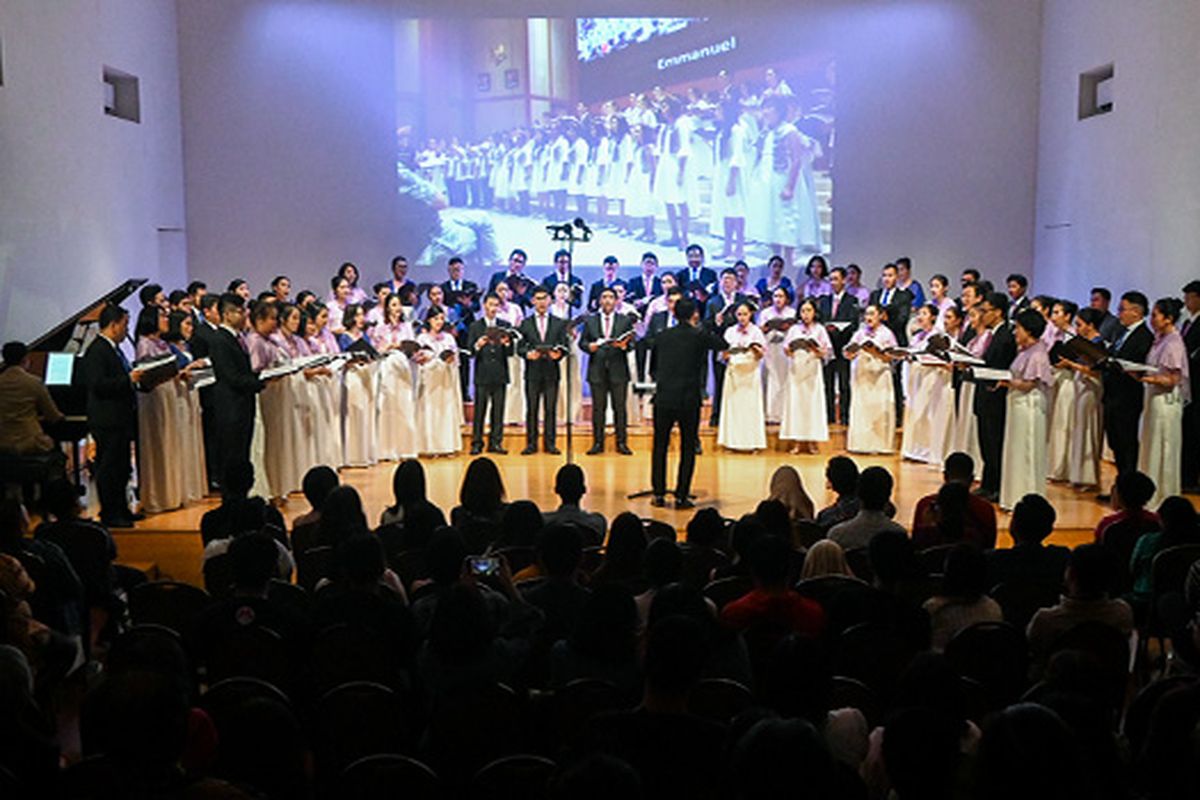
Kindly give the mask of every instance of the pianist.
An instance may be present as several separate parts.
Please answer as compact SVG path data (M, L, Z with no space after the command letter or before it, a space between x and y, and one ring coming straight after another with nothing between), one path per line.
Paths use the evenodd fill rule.
M25 343L14 341L3 344L3 363L0 367L0 456L45 454L49 457L63 458L54 441L43 429L42 424L53 425L62 421L64 417L52 399L44 383L26 370L27 349Z

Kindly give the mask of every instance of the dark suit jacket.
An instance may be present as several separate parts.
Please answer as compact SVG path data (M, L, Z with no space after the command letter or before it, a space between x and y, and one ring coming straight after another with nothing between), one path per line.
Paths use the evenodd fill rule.
M523 272L522 276L525 280L523 291L513 290L512 300L524 307L528 307L531 303L533 290L537 285L537 281ZM488 284L488 292L494 292L498 285L510 277L507 269L494 273L491 277Z
M1193 402L1200 401L1200 315L1193 322L1184 339L1185 347L1188 353L1189 367L1189 374L1191 386L1191 398L1197 398Z
M593 312L598 310L600 295L605 287L604 280L598 280L592 284L589 290L588 303L588 309ZM618 278L614 280L613 286L619 285L623 285L627 287L627 296L628 294L628 286L623 279Z
M656 384L654 403L658 408L676 410L694 407L698 408L702 400L705 365L709 351L726 349L728 345L722 338L707 330L687 323L663 331L655 337L652 347L650 365L650 373Z
M541 345L568 347L567 327L565 321L547 313L546 337L539 337L536 314L532 314L524 319L518 329L522 338L518 344L518 352L523 358L531 350ZM525 360L525 374L528 381L557 380L561 373L560 366L561 360L557 361L543 357L536 360Z
M1144 400L1144 385L1129 374L1115 367L1104 369L1102 379L1104 395L1103 401L1107 411L1130 412L1133 416L1129 421L1130 425L1137 425L1136 414L1141 412ZM1148 321L1144 321L1133 332L1126 336L1120 347L1116 348L1116 341L1109 349L1113 357L1132 362L1144 363L1153 344L1154 337ZM1121 331L1118 335L1118 341L1125 332Z
M1014 320L1017 314L1031 307L1030 305L1031 301L1028 292L1015 302L1010 299L1007 317L1009 321Z
M653 313L647 325L646 334L646 340L651 343L655 336L668 329L668 324L671 313L668 309Z
M897 340L899 346L904 347L908 345L907 326L912 309L913 296L911 292L905 289L896 288L891 295L891 301L885 308L887 315L886 325L891 329ZM882 305L883 289L877 289L872 291L869 297L869 302Z
M724 298L720 293L716 293L711 296L704 310L704 321L717 333L722 334L729 328L736 324L736 318L734 312L737 306L744 302L754 302L748 296L739 292L735 292L733 302L726 305ZM723 312L720 324L716 323L716 315Z
M213 386L213 402L218 418L225 418L230 421L243 421L253 418L255 411L255 395L262 390L264 384L252 369L249 356L235 336L221 327L210 336L209 355L217 382Z
M828 332L835 355L840 357L843 349L853 335L858 325L860 310L856 298L848 292L844 292L838 305L837 314L832 314L833 297L826 295L818 298L818 308L822 319L825 323L836 322L848 322L853 324L841 331L828 327Z
M481 318L472 322L468 330L466 344L475 359L474 382L478 385L505 385L509 384L508 356L514 352L514 345L511 341L507 346L496 344L488 344L476 351L476 343L487 331L486 319ZM497 320L496 325L502 328L511 328L505 321Z
M706 290L711 286L717 282L717 273L712 269L708 267L701 267L699 274L699 280L694 286L690 277L690 269L685 267L676 273L677 283L685 294L691 294L694 289L702 289Z
M211 350L211 343L217 332L215 329L210 328L206 321L201 320L195 323L193 336L189 343L193 357L197 359L208 358Z
M650 289L647 293L643 274L638 274L627 283L627 300L631 302L649 296L653 297L663 294L663 291L660 278L656 274L652 280Z
M82 380L87 392L86 406L89 429L121 429L132 435L136 432L136 399L134 387L120 356L107 340L96 337L82 357Z
M603 345L595 353L590 353L587 375L587 381L600 383L606 380L613 382L629 382L627 351L613 346ZM591 343L604 338L601 314L597 313L586 318L580 339L580 347L586 352ZM626 315L614 312L611 338L615 339L634 329L633 319ZM633 340L629 345L632 349Z
M1017 345L1010 326L1002 323L997 328L983 355L986 367L1005 370L1010 367L1017 354ZM981 380L974 393L973 409L978 416L993 415L1002 410L1006 403L1007 389L1001 387L992 392L993 382Z
M461 283L461 289L456 293L452 287L452 282L448 280L440 284L447 305L457 305L461 312L477 313L481 302L478 285L471 281L464 279ZM469 302L459 303L459 295L471 295Z

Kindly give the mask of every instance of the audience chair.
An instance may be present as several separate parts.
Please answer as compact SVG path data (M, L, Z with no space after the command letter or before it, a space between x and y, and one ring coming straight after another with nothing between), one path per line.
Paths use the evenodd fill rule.
M703 589L709 582L714 570L730 565L730 560L726 553L718 549L709 547L696 547L682 543L681 548L683 559L682 582L698 589Z
M889 700L899 677L908 664L914 654L898 632L892 626L871 622L867 622L852 626L841 633L834 648L834 674L853 678L869 686L884 703Z
M871 727L875 726L881 719L881 707L876 693L867 685L859 680L845 676L837 675L832 678L832 687L829 706L831 710L843 708L853 708L859 710L864 716Z
M1023 633L1008 622L978 622L960 631L947 643L945 657L961 676L977 681L985 688L991 710L1000 709L1019 699L1026 687L1029 664L1028 646Z
M129 610L133 624L156 624L169 628L181 634L187 631L196 618L210 605L211 597L203 590L185 583L167 580L150 582L135 587L129 594Z
M1152 562L1152 593L1146 629L1146 638L1153 637L1158 638L1161 645L1163 639L1174 635L1181 631L1188 620L1189 612L1183 594L1185 579L1193 563L1200 559L1200 544L1172 546L1157 553Z
M522 709L516 693L505 684L491 683L464 687L439 695L434 701L428 734L433 764L440 774L460 776L472 774L486 764L503 756L522 752L524 748Z
M541 756L526 754L518 754L504 757L491 762L475 773L468 796L482 800L535 800L546 796L549 781L556 767L555 762Z
M354 681L371 681L391 687L398 682L400 675L398 666L391 664L386 650L374 633L365 628L338 623L317 633L313 643L310 662L313 682L317 691L327 691L337 686Z
M721 678L703 679L694 685L688 695L687 705L690 713L726 725L738 714L755 704L753 693L744 685L734 680Z
M635 698L625 697L615 685L607 681L596 679L578 679L554 691L542 706L544 712L540 717L545 738L544 746L548 752L573 744L585 730L589 721L598 714L630 708L637 703Z
M796 520L792 522L793 532L794 544L809 549L817 542L826 537L826 531L814 521L810 520Z
M663 538L675 541L679 538L675 527L663 521L650 518L643 518L642 521L647 542L651 541L656 538Z
M1024 631L1028 626L1029 622L1038 610L1055 606L1060 599L1061 587L1035 583L1013 582L1006 582L995 585L989 594L1001 607L1005 621L1020 631Z
M1139 757L1149 731L1151 719L1160 700L1168 693L1175 689L1196 684L1200 677L1193 675L1176 675L1154 681L1145 686L1135 695L1126 712L1122 728L1129 745L1129 751L1135 760Z
M441 800L444 796L440 780L435 772L427 765L410 757L398 754L375 754L354 761L343 770L338 781L338 791L335 796L344 800L377 800L381 798L403 798L407 800Z
M207 653L202 654L202 660L207 669L206 678L209 684L236 677L249 677L261 679L276 686L288 687L292 685L292 667L289 652L280 635L271 629L258 625L247 625L231 630L214 643Z
M295 554L297 583L308 592L313 592L318 582L323 578L331 578L333 574L333 547L325 545L309 548Z
M326 776L337 775L350 764L363 757L379 754L404 754L410 747L403 705L395 693L386 686L366 681L356 681L337 687L324 694L316 703L312 715L312 739L319 770Z
M231 596L233 589L233 575L232 564L229 554L225 552L211 557L205 560L203 567L204 589L215 599L223 599Z
M1107 698L1115 715L1119 714L1124 705L1131 675L1131 639L1112 626L1093 621L1078 624L1059 636L1051 646L1047 662L1057 653L1067 650L1074 650L1084 653L1102 670L1108 693Z
M268 586L267 597L270 602L286 607L295 613L307 618L311 614L312 608L311 598L306 590L300 585L272 578Z
M867 583L873 582L873 572L870 561L868 548L864 547L852 548L844 552L847 563L856 577Z
M745 595L753 589L753 582L750 578L743 576L732 576L707 583L703 590L704 595L716 605L718 610Z
M944 567L947 555L958 543L952 543L927 548L917 552L918 561L927 573L940 575L944 573Z

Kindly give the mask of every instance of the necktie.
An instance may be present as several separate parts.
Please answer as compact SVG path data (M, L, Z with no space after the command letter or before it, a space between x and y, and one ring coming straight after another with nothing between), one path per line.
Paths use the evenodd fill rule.
M1181 334L1182 336L1186 337L1191 328L1194 318L1190 318L1185 321L1182 327Z
M882 303L886 307L890 302L892 292L891 288L887 290L885 290Z
M836 318L840 302L840 295L835 295L833 299L831 310L831 317Z
M612 326L612 320L611 315L605 315L603 321L604 338L611 338Z
M1114 353L1118 352L1132 331L1132 328L1127 328L1124 332L1113 345L1113 351Z
M119 347L114 344L114 348L122 364L124 371L128 374L131 370L131 365L123 351Z
M540 339L544 342L546 335L546 320L545 315L538 315L537 324Z

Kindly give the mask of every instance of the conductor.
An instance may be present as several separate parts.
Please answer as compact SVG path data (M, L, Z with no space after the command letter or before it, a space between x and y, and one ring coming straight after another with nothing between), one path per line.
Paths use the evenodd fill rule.
M690 499L690 489L694 470L706 359L709 351L726 349L727 345L723 339L697 325L697 307L694 300L684 297L675 302L674 313L678 324L659 333L653 340L650 361L650 373L656 384L654 400L654 432L651 481L654 507L666 506L666 457L672 429L678 423L680 430L680 460L674 493L676 510L694 508L694 503Z

